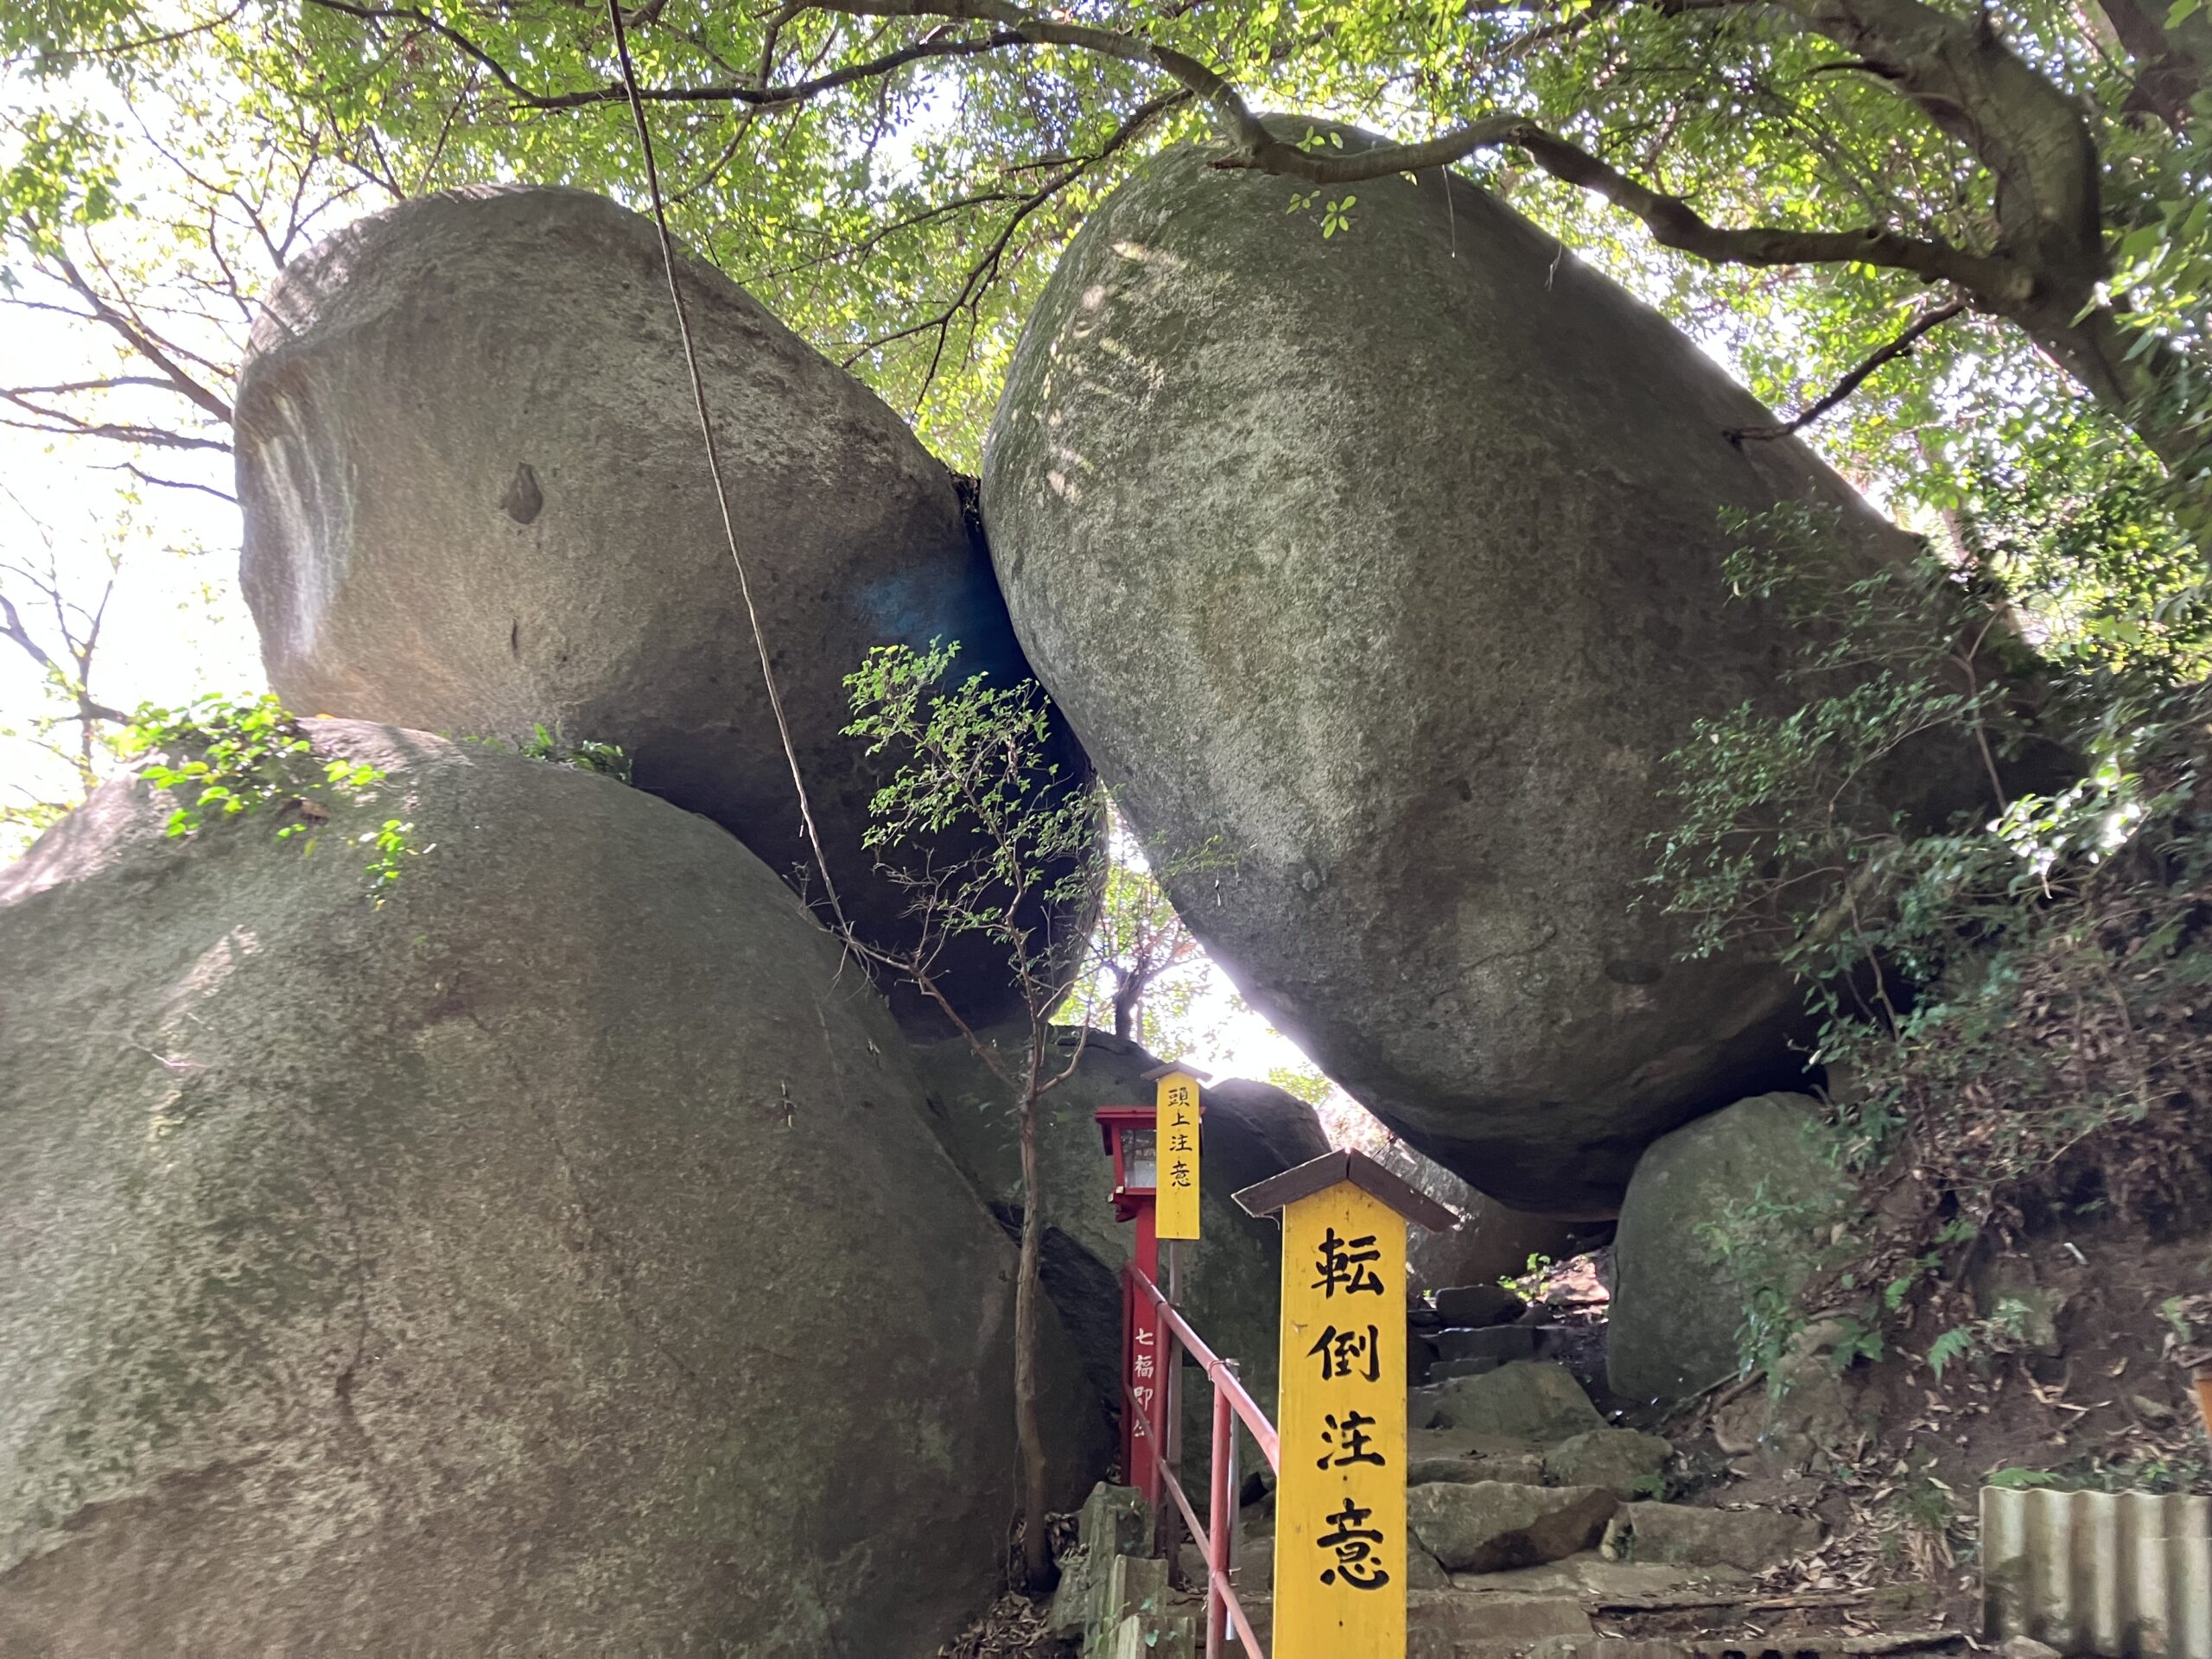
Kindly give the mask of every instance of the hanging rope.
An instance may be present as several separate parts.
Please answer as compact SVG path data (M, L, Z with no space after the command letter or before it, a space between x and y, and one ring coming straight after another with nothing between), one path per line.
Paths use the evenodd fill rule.
M679 279L676 249L668 225L655 151L630 52L626 28L619 0L608 0L607 5L624 90L640 145L664 265L711 479L729 554L736 574L766 690L798 798L804 830L842 941L849 946L855 938L842 906L820 840L734 524L715 429Z

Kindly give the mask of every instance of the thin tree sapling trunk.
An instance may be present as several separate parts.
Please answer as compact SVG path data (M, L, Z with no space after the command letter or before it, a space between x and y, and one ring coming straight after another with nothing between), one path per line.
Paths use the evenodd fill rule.
M1023 1204L1016 1286L1014 1387L1017 1435L1021 1459L1023 1485L1023 1567L1027 1590L1033 1596L1051 1588L1056 1573L1048 1536L1046 1459L1039 1410L1038 1354L1043 1198L1037 1150L1037 1114L1042 1048L1051 1027L1033 1022L1018 1121Z

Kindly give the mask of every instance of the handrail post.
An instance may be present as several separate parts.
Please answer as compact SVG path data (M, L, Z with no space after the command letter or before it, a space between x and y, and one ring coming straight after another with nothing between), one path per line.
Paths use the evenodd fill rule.
M1230 1563L1230 1539L1236 1522L1235 1493L1231 1486L1233 1420L1227 1390L1217 1383L1212 1393L1212 1427L1210 1468L1210 1494L1206 1530L1207 1582L1205 1622L1205 1659L1219 1659L1223 1642L1225 1607L1221 1590Z
M1226 1548L1226 1564L1232 1569L1239 1564L1242 1554L1241 1518L1243 1482L1241 1470L1242 1444L1236 1434L1236 1426L1232 1409L1230 1417L1227 1487L1230 1498L1228 1522L1229 1541ZM1241 1389L1241 1362L1225 1358L1222 1363L1231 1382Z
M1164 1369L1158 1394L1165 1421L1161 1442L1164 1467L1179 1485L1182 1476L1181 1344L1170 1325L1162 1319L1160 1349ZM1166 1560L1170 1584L1182 1584L1179 1551L1181 1527L1179 1513L1171 1504L1155 1507L1157 1538L1160 1552ZM1183 1289L1183 1248L1179 1239L1160 1241L1167 1270L1167 1303L1180 1313Z
M1217 1601L1225 1618L1217 1642L1224 1644L1233 1637L1248 1659L1266 1659L1266 1651L1251 1630L1250 1622L1219 1562L1233 1562L1237 1513L1235 1498L1240 1491L1235 1422L1241 1420L1271 1469L1281 1469L1280 1435L1243 1386L1236 1363L1217 1356L1154 1281L1133 1266L1129 1281L1136 1297L1158 1313L1163 1350L1172 1340L1178 1363L1185 1352L1205 1373L1214 1387L1217 1432L1222 1416L1229 1416L1226 1451L1211 1470L1209 1501L1226 1525L1217 1529L1203 1519L1163 1459L1154 1464L1161 1497L1171 1498L1182 1522L1201 1543L1208 1562L1208 1601ZM1161 1433L1156 1414L1166 1402L1165 1386L1155 1392L1141 1421L1154 1435ZM1125 1383L1125 1392L1136 1403L1134 1386Z

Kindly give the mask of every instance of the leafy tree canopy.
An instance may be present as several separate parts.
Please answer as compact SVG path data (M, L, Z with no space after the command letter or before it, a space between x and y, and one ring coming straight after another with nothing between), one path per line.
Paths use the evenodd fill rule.
M1770 402L1800 407L1916 318L1960 308L1831 420L1828 445L1847 465L1957 508L1994 456L2053 440L2120 454L2131 430L2159 461L2195 532L2206 516L2206 299L2212 232L2206 150L2212 19L2196 0L2012 0L1985 8L1917 0L1105 0L1055 11L997 0L648 0L622 16L659 146L676 227L817 343L872 382L956 463L972 459L1020 320L1065 236L1134 161L1165 143L1198 138L1233 163L1325 187L1420 166L1462 165L1720 344ZM12 419L164 445L221 444L238 332L272 268L335 215L458 181L517 176L638 196L642 175L606 10L587 0L63 0L0 17L12 92L0 180L10 294L78 317L116 346L117 372L96 386L11 391ZM1302 147L1259 126L1261 108L1341 115L1402 142L1364 155Z
M615 14L594 0L61 0L0 13L0 423L160 502L191 499L208 547L226 544L233 378L260 299L283 264L347 218L416 193L495 178L569 183L645 205L645 175L616 47L619 19L655 142L673 228L893 404L955 467L973 467L1019 326L1067 235L1135 163L1169 143L1208 144L1223 164L1273 172L1311 235L1358 234L1362 178L1451 164L1477 177L1689 327L1778 410L1823 412L1811 435L1842 468L2009 596L2031 640L2155 636L2192 611L2212 531L2212 356L2206 295L2212 290L2212 15L2189 0L1092 0L1056 11L999 0L650 0ZM87 734L122 698L91 658L116 570L29 557L0 568L1 631L41 678L48 713L23 727L52 785L0 817L44 823L105 760ZM1303 143L1260 109L1349 118L1395 141L1367 152Z

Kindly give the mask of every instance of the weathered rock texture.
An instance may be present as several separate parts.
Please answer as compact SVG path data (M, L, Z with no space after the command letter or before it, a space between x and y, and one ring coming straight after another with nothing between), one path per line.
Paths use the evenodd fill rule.
M1280 1301L1280 1230L1275 1221L1254 1219L1233 1204L1232 1192L1328 1152L1327 1142L1313 1109L1282 1089L1232 1078L1201 1090L1205 1139L1200 1243L1190 1252L1185 1287L1189 1318L1217 1353L1241 1360L1245 1384L1268 1413L1274 1409ZM1150 1105L1156 1086L1142 1075L1159 1062L1137 1046L1095 1032L1086 1038L1077 1071L1039 1103L1039 1153L1047 1229L1041 1258L1044 1280L1103 1399L1119 1408L1121 1273L1132 1256L1135 1226L1114 1219L1112 1167L1093 1115L1103 1105ZM1018 1223L1022 1194L1016 1126L1004 1092L963 1039L954 1039L918 1052L931 1125L988 1202L1013 1225ZM985 1033L1018 1069L1027 1027ZM1195 1384L1188 1395L1203 1405L1207 1390Z
M1420 1542L1450 1572L1489 1573L1554 1561L1597 1543L1618 1504L1611 1493L1595 1487L1547 1488L1496 1482L1433 1484L1414 1487L1408 1492L1408 1522Z
M1624 1505L1615 1523L1626 1540L1627 1552L1637 1561L1693 1567L1732 1567L1748 1573L1758 1573L1815 1548L1821 1541L1821 1526L1815 1517L1763 1510L1722 1510L1661 1503L1636 1503Z
M109 785L0 879L0 1651L70 1658L123 1654L927 1654L993 1591L1012 1498L1010 1249L920 1122L918 1089L882 1007L767 868L715 826L604 779L391 728L318 721L319 744L391 771L378 802L340 811L310 858L263 817L167 841L167 804L139 785ZM370 907L354 831L396 813L425 842L382 910ZM1066 1356L1052 1427L1079 1441L1096 1414ZM1064 1471L1063 1502L1090 1471Z
M1605 1422L1572 1373L1560 1364L1516 1361L1481 1375L1452 1378L1431 1390L1436 1399L1436 1421L1444 1427L1467 1428L1549 1446L1605 1427Z
M1797 503L1836 510L1852 569L1904 544L1798 442L1731 443L1723 432L1770 417L1688 340L1498 201L1433 172L1362 183L1350 231L1325 241L1287 179L1210 167L1205 149L1182 149L1151 162L1086 221L1027 322L989 440L982 494L993 553L1027 652L1148 843L1185 847L1220 834L1237 868L1169 883L1186 918L1251 1001L1376 1114L1486 1192L1541 1212L1610 1215L1643 1144L1700 1111L1796 1074L1783 1038L1797 1001L1788 976L1759 960L1677 961L1678 926L1637 897L1665 812L1656 766L1701 716L1775 694L1792 639L1771 610L1726 596L1721 512Z
M1631 1429L1610 1427L1586 1432L1550 1449L1543 1460L1546 1481L1560 1486L1591 1485L1604 1487L1623 1499L1652 1495L1650 1484L1661 1473L1674 1452L1670 1441Z
M285 271L253 334L238 395L237 456L245 533L242 578L272 684L292 708L456 734L528 735L537 722L628 749L638 785L728 827L781 876L811 862L707 467L652 225L600 196L565 189L489 187L420 197L347 226ZM960 641L960 665L1008 683L1027 674L993 577L950 477L893 411L707 264L686 259L683 278L739 537L827 858L849 915L872 938L897 938L906 904L861 846L875 774L849 737L843 679L876 644ZM980 940L957 945L944 965L970 1020L999 1019L1016 1007L1004 962ZM894 989L903 1018L923 1011Z
M1614 1288L1607 1329L1607 1382L1614 1394L1635 1401L1681 1399L1731 1375L1738 1366L1738 1334L1754 1298L1763 1290L1793 1297L1814 1268L1817 1245L1837 1217L1846 1192L1834 1170L1823 1161L1806 1133L1821 1108L1808 1096L1774 1094L1743 1100L1659 1139L1640 1160L1624 1201L1614 1246ZM1737 1248L1723 1252L1707 1230L1717 1224L1734 1229Z

